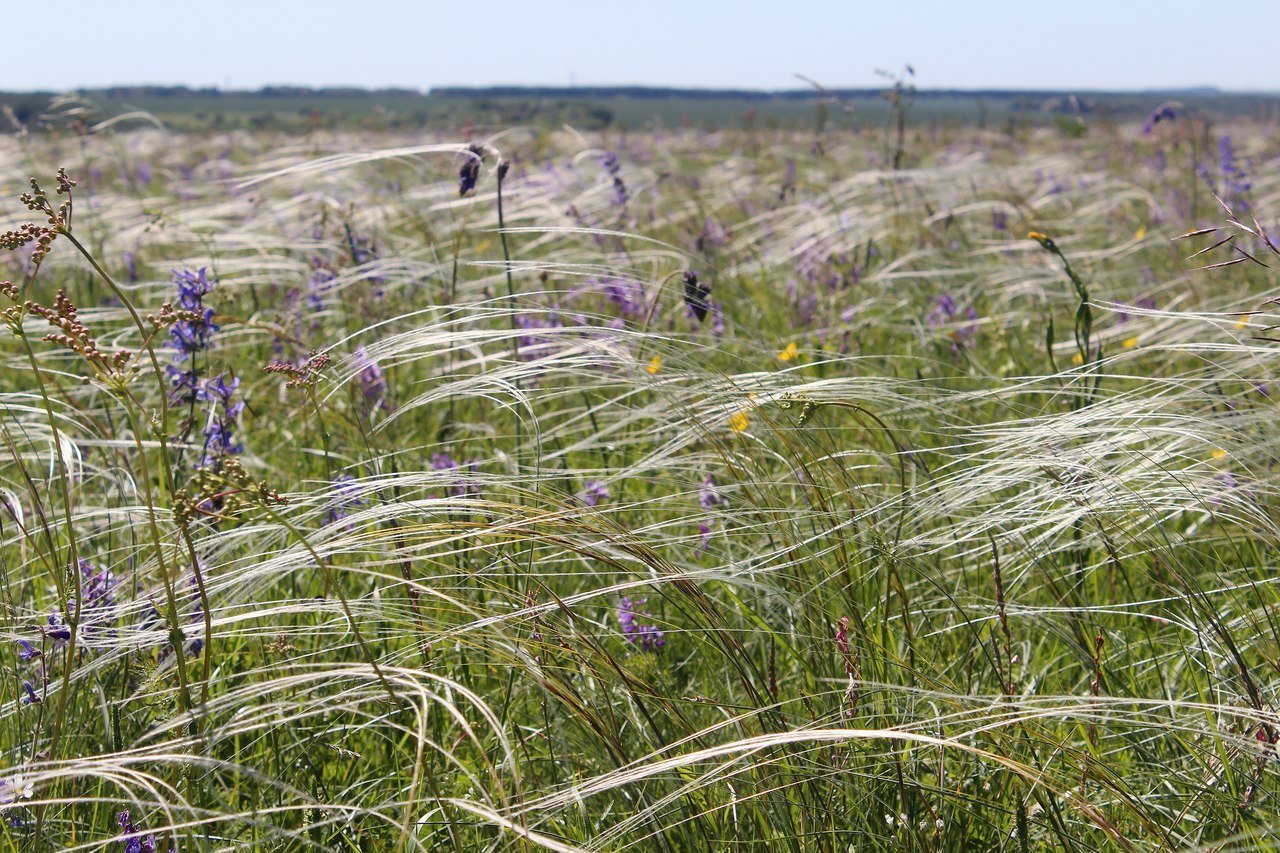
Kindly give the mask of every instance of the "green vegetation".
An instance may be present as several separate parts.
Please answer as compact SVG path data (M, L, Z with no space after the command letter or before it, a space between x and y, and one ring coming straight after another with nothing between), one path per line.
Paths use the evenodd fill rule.
M2 849L154 849L949 850L1267 848L1280 828L1278 506L1274 252L1250 214L1269 222L1280 194L1275 137L1254 121L1215 126L1189 102L1166 110L1149 130L1093 113L1033 128L992 116L987 128L932 121L921 93L899 139L887 113L815 122L814 103L787 104L801 130L770 129L766 115L713 132L518 128L482 138L404 128L196 133L94 126L66 112L44 132L0 137L5 334L0 339L0 717ZM286 94L275 116L303 109Z

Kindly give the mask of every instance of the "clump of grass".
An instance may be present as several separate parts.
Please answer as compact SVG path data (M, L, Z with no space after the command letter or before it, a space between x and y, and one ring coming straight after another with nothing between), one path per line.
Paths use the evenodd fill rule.
M52 199L37 184L4 214L0 499L0 803L5 845L16 848L464 849L513 844L557 850L641 848L1242 848L1264 845L1277 829L1276 459L1273 234L1228 212L1226 250L1259 263L1196 271L1165 237L1207 238L1178 176L1160 171L1157 140L1095 122L1081 140L947 131L911 142L912 170L883 160L879 135L824 129L821 152L807 135L768 130L599 136L517 130L474 142L316 133L305 145L267 134L180 138L150 131L0 141L0 187L65 166ZM1276 155L1265 135L1241 127L1233 138L1258 162ZM1275 178L1252 169L1252 210L1273 207ZM140 198L137 164L162 177Z

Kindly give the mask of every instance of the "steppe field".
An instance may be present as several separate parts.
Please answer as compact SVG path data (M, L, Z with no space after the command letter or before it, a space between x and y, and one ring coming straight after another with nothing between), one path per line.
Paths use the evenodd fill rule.
M569 128L171 132L133 120L0 138L0 804L0 850L445 850L862 851L1273 849L1280 843L1280 327L1280 140L1273 122L1221 120L1168 103L1143 121L905 128L582 131Z

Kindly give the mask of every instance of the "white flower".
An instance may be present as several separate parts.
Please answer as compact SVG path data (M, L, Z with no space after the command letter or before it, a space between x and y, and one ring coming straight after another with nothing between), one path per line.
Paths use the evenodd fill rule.
M33 796L34 790L33 783L20 775L18 775L9 780L0 780L0 805L6 806L13 803L18 799L29 799Z

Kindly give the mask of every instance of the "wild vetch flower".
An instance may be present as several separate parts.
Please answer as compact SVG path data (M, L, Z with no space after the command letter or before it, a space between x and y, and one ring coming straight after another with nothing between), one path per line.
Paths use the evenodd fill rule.
M652 615L641 610L645 602L644 598L633 599L629 597L621 597L616 612L616 617L623 635L627 642L644 652L656 652L665 646L664 632L653 625L640 623L636 617L648 617Z
M708 549L713 530L711 523L699 523L698 527L699 537L699 544L694 553L695 556L703 553Z
M619 207L625 206L629 199L629 193L620 175L621 165L615 152L609 151L600 157L600 166L611 176L614 193L614 204Z
M336 274L332 267L320 258L313 258L310 263L313 271L307 283L306 298L307 306L314 311L319 311L324 309L328 292L332 287L332 283L336 278Z
M638 283L619 280L609 280L603 283L603 291L610 301L617 305L624 316L637 316L644 313L643 292Z
M384 374L377 361L371 357L365 347L361 346L357 348L354 354L359 371L357 375L365 400L367 410L375 407L385 409L389 409L388 396L389 387Z
M584 488L578 495L579 499L591 507L597 506L598 504L611 498L611 494L608 488L602 481L595 479L591 479L586 481Z
M1232 139L1224 135L1219 141L1220 170L1222 179L1220 196L1225 204L1238 214L1251 208L1245 196L1253 188L1242 168L1237 164Z
M476 483L465 475L469 472L474 473L478 466L478 462L473 461L463 464L456 460L448 453L437 452L432 454L431 463L433 470L440 472L448 472L452 475L449 479L446 493L452 497L477 497L479 493Z
M220 328L212 322L214 311L204 305L204 297L212 290L213 284L209 281L205 268L196 271L176 271L173 279L178 291L178 308L188 314L171 325L169 345L175 349L174 364L167 368L171 383L170 397L176 402L194 403L198 395L196 367L192 356L211 347L213 335Z
M222 457L243 453L244 445L236 440L235 431L238 427L238 419L245 405L243 401L232 402L232 398L239 386L239 379L235 377L229 385L221 374L213 379L201 382L197 390L197 399L208 404L207 409L206 425L203 431L204 445L199 467L213 467Z
M523 334L517 337L517 350L520 360L532 361L549 356L556 342L554 336L530 334ZM517 328L522 330L561 329L565 325L561 317L553 313L516 314L514 321Z
M90 639L108 630L107 626L115 617L115 592L118 582L113 572L105 568L99 568L87 559L82 559L78 565L82 577L79 616L82 634ZM69 612L76 612L74 597L69 597L67 608Z
M362 489L358 481L351 474L340 474L333 480L330 507L327 515L326 524L332 524L344 519L349 515L351 510L364 505L365 501L362 495Z
M1163 122L1170 122L1176 119L1178 115L1178 104L1171 102L1165 102L1160 105L1149 115L1142 128L1142 133L1147 136L1151 135L1157 125Z
M930 331L936 333L940 326L950 325L960 316L967 321L946 332L952 343L952 350L957 351L976 335L978 327L978 313L972 305L967 306L962 313L950 293L944 293L938 297L935 306L927 316L926 321Z
M1145 310L1153 310L1157 307L1157 303L1153 298L1146 296L1142 296L1133 304L1133 308ZM1125 310L1121 310L1117 312L1117 322L1122 324L1127 322L1133 316Z
M60 611L56 608L50 612L47 618L47 624L43 630L44 634L56 642L65 642L70 640L70 629L66 624Z
M704 479L699 489L699 504L705 510L709 511L719 506L728 505L728 498L721 494L712 477L709 473Z
M119 812L117 816L117 825L124 830L125 834L121 841L123 853L155 853L157 842L154 834L142 835L142 830L133 823L130 811L126 809Z

